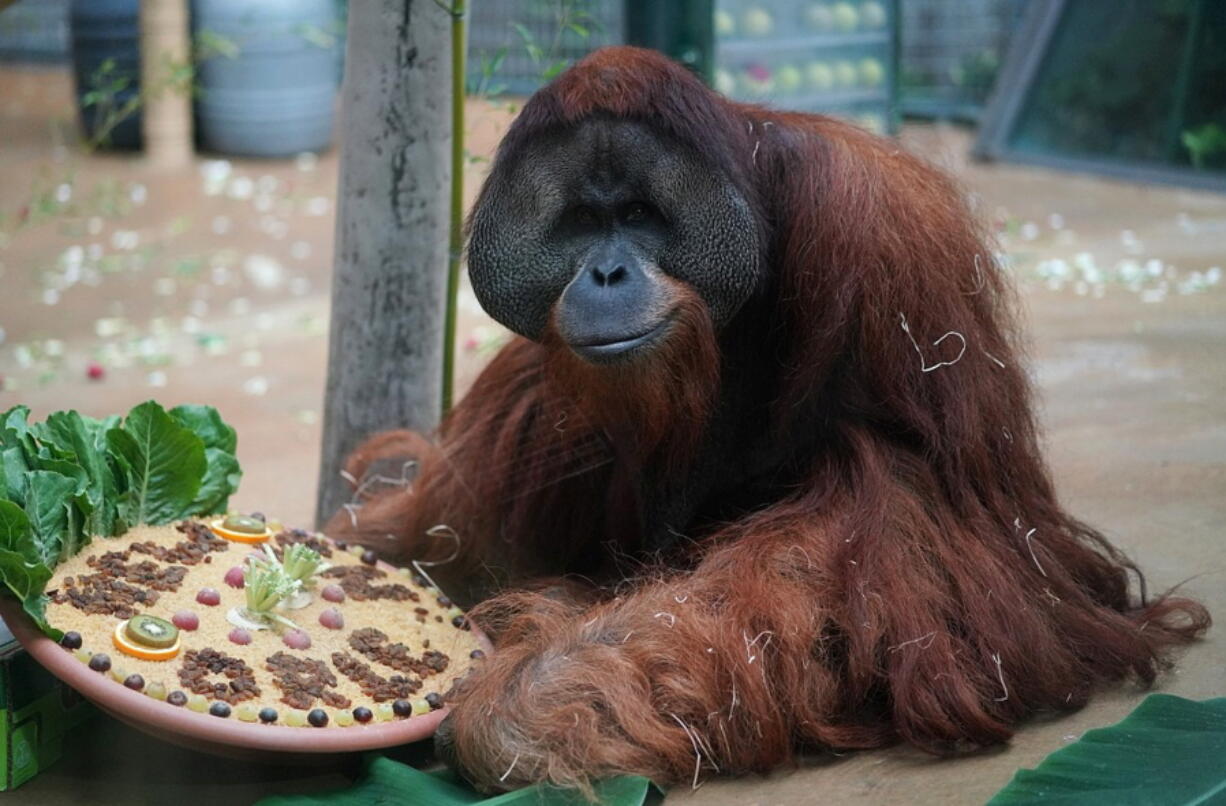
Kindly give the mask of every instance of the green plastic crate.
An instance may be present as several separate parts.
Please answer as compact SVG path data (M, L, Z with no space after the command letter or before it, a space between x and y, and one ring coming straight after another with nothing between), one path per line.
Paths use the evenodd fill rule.
M60 758L63 737L70 730L94 714L94 708L78 694L55 678L25 652L0 620L0 791L11 790L26 782Z

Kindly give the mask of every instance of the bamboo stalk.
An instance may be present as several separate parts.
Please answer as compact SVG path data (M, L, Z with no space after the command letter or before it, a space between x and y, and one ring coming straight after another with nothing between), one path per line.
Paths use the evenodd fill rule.
M466 35L466 0L454 0L451 7L452 21L452 89L451 210L446 308L443 341L442 413L444 417L452 406L454 394L454 371L456 348L457 299L460 281L460 271L463 243L463 211L465 121Z

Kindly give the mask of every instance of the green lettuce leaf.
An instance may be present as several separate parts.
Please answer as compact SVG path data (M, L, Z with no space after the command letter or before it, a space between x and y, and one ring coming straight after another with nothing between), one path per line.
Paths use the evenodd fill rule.
M120 457L129 481L128 489L120 498L118 509L121 516L129 523L165 524L189 512L207 469L204 444L201 438L175 421L156 403L150 401L136 407L130 412L120 428L112 428L107 433L108 444L113 452Z
M236 454L237 436L235 429L224 422L215 408L201 405L180 405L170 410L169 414L179 423L191 430L202 439L206 448L214 448L232 455Z
M215 447L207 447L205 451L207 470L192 506L193 512L204 515L223 513L226 511L229 497L237 488L242 474L238 461L233 455Z
M29 472L24 509L29 521L33 543L45 565L52 568L61 560L74 553L79 540L78 536L69 534L69 527L72 522L70 508L78 487L78 481L71 477L47 470L37 470Z
M0 444L9 447L15 446L24 448L27 453L32 453L36 450L33 440L29 435L29 428L28 424L29 408L23 405L17 405L0 415Z
M15 503L0 499L0 579L16 597L22 600L25 609L45 632L56 633L45 621L42 591L52 575L52 569L40 560L31 535L31 524L25 513Z
M27 481L26 476L30 469L24 450L18 446L0 448L0 497L17 503L24 502Z
M132 409L124 419L114 416L99 420L72 411L56 412L41 423L28 423L29 409L20 405L0 414L0 583L22 601L24 609L48 635L58 638L61 633L46 624L44 589L57 564L76 554L93 536L116 536L137 523L163 524L189 516L223 512L242 475L236 456L237 434L211 406L181 406L168 412L151 400Z
M71 453L73 462L78 467L81 484L78 490L78 507L84 520L84 534L89 535L111 535L117 532L117 500L120 482L107 458L106 430L118 424L118 418L101 421L83 417L76 410L51 414L41 431L61 449ZM63 469L47 467L44 460L44 469L58 469L68 475Z
M10 551L19 555L25 562L34 563L42 562L42 558L30 537L31 527L29 519L24 511L11 501L0 501L0 549Z

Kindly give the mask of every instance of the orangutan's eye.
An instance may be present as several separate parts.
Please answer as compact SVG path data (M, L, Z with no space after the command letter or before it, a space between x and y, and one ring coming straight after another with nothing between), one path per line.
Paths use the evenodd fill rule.
M641 223L647 219L649 212L647 206L641 203L635 203L630 204L626 207L623 215L624 219L627 223Z

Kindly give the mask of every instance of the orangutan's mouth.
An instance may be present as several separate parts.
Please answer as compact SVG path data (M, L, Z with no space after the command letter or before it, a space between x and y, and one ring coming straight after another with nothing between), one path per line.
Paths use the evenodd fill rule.
M666 337L674 320L676 311L669 312L647 331L639 334L615 340L582 344L568 343L569 348L581 358L593 364L611 364L630 360L649 351L656 344Z

